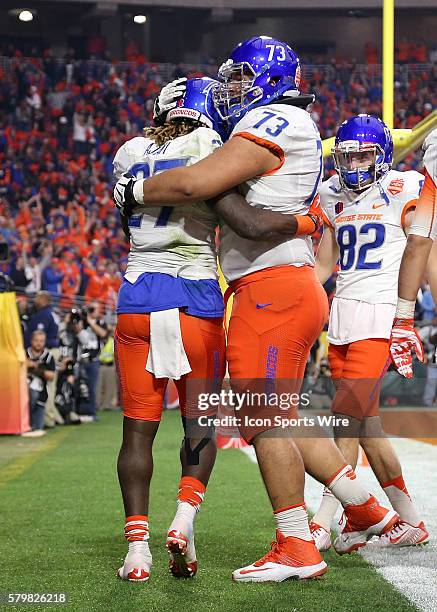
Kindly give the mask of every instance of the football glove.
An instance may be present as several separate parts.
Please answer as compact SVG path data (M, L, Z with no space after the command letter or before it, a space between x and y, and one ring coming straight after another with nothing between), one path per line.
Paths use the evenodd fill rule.
M320 197L317 193L311 204L307 214L313 221L315 225L315 232L323 226L323 219L321 206L320 201Z
M154 102L153 115L153 119L156 124L164 123L166 118L167 112L176 107L178 100L184 95L186 88L186 84L187 78L183 77L175 80L164 86L157 97Z
M395 318L393 325L390 340L390 351L391 357L396 368L399 373L406 378L413 378L412 357L412 351L416 354L417 358L422 362L424 361L424 351L422 342L414 326L414 319L405 319Z
M113 194L116 205L121 215L128 218L132 215L134 208L139 206L134 197L133 191L134 185L138 179L133 178L129 173L124 173L115 185Z
M313 200L306 215L296 215L297 225L296 236L311 235L323 226L323 219L320 204L320 198L318 194Z

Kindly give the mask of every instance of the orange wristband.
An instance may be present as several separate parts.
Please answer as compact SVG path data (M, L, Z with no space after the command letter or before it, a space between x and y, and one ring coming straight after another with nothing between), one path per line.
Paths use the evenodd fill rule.
M296 220L297 224L296 236L305 235L310 235L314 233L317 229L317 225L314 220L310 215L295 215Z

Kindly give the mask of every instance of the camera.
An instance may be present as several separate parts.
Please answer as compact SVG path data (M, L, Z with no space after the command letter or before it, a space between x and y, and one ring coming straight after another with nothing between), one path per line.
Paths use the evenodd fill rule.
M5 274L1 272L0 273L0 293L3 293L10 292L14 291L14 283L10 277Z
M84 325L84 327L87 323L87 312L82 310L78 308L72 308L70 312L70 318L71 324L77 324L81 322L82 321Z

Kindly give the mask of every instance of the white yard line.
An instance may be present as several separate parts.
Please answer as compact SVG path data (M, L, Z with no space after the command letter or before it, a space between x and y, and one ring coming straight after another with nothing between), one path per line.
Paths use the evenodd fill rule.
M427 527L431 538L430 543L424 547L383 550L373 550L369 547L362 550L361 554L390 583L419 609L425 612L437 612L437 446L406 439L392 439L393 443L400 459L406 484L419 512ZM306 478L305 499L309 509L315 512L320 501L322 486L310 477ZM369 488L383 503L387 503L387 499L369 467L358 467L357 472ZM240 449L256 464L256 457L252 447Z
M363 549L362 554L367 561L373 564L379 573L421 610L428 612L437 612L437 476L436 472L437 464L437 446L406 439L395 439L393 442L401 462L407 487L414 501L420 515L424 521L430 534L430 543L424 547L410 548L404 548L393 550L373 550L369 547ZM381 500L385 499L369 468L360 468L359 472L366 478L366 482L372 483L374 490L378 493Z

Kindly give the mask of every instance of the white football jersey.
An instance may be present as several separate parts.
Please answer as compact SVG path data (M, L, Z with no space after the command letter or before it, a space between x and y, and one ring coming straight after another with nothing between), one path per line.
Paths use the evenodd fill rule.
M435 240L437 237L437 129L434 129L427 137L424 142L423 148L425 152L423 159L424 166L432 182L430 184L428 179L418 205L411 228L411 234L422 236Z
M125 278L133 284L143 272L159 272L194 280L217 279L217 262L215 240L215 231L218 221L217 214L204 202L175 207L158 205L150 207L138 206L129 221L129 228L131 236L131 246ZM136 137L125 143L117 152L113 162L115 175L117 179L126 171L138 178L146 178L172 168L191 165L210 155L222 142L219 135L211 129L202 127L190 133L167 142L159 148L153 140L142 137Z
M328 340L336 345L367 338L389 338L397 300L397 286L400 263L406 243L406 236L403 229L405 214L415 208L424 177L416 171L400 172L391 170L378 182L360 194L342 188L336 175L323 183L319 193L325 219L334 230L340 253L339 268L336 285L336 294L331 307Z
M278 166L269 172L249 180L240 187L241 192L251 206L290 214L306 214L319 188L323 167L321 139L318 130L308 113L304 109L282 104L272 104L251 110L237 123L230 137L245 137L275 152L278 157ZM229 282L258 270L274 266L291 265L299 266L314 265L314 258L311 237L307 236L297 238L255 242L241 238L224 224L221 228L220 262L224 275Z

